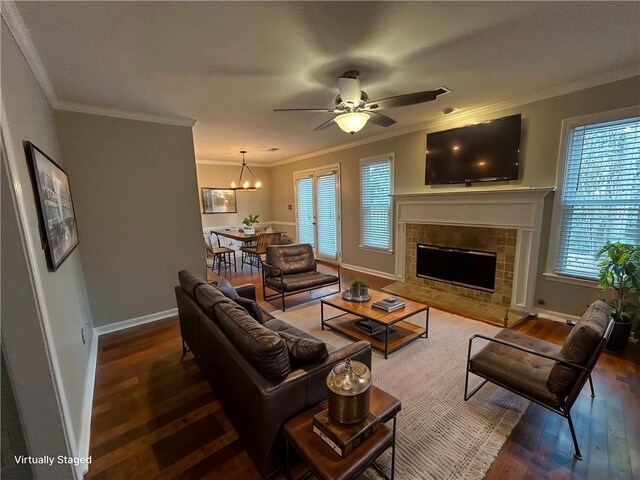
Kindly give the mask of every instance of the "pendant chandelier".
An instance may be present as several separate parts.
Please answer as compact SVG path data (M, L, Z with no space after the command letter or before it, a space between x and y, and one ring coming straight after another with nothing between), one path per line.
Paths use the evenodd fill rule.
M261 182L255 176L247 164L245 160L245 155L247 152L243 150L239 152L242 154L242 166L239 177L238 182L231 182L231 190L252 192L260 190L262 186ZM248 179L243 180L243 176L245 168L253 178L253 184Z

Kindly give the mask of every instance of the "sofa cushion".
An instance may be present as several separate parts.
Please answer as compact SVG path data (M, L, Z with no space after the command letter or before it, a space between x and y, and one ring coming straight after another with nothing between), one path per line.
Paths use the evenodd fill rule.
M195 299L196 297L195 292L196 288L206 282L192 273L186 270L183 270L178 273L179 283L184 292L192 298Z
M264 324L265 320L262 309L261 308L256 301L238 296L238 297L234 299L235 302L246 310L252 318L253 318L261 324Z
M328 350L325 343L316 339L300 336L293 335L284 331L281 331L277 334L285 340L290 358L291 363L293 368L298 368L307 365L319 362L328 357Z
M309 334L301 330L282 320L275 318L265 321L264 326L277 333L284 332L297 336L301 337L305 337L310 339L317 340L316 338Z
M290 292L313 288L338 282L338 277L335 275L322 273L316 270L304 273L290 274L285 276L281 279L280 277L266 277L265 280L266 284L279 290L283 290L286 292Z
M284 339L274 332L259 323L254 319L241 307L229 299L224 302L217 302L214 307L215 317L219 326L234 345L247 360L252 365L267 378L276 379L286 376L291 370L288 350Z
M310 334L299 329L282 320L272 317L271 319L267 319L264 324L264 326L278 333L284 332L297 337L307 338L308 340L318 341L318 339ZM325 343L327 347L329 354L336 351L336 347Z
M229 304L234 302L225 296L216 288L210 284L204 283L196 288L195 293L195 297L197 302L201 308L211 319L216 320L215 316L214 307L221 302Z
M267 246L266 253L266 262L271 265L276 267L281 270L282 274L286 275L304 272L313 271L317 268L313 247L309 244L294 244L296 245L276 246ZM277 271L267 268L265 272L267 277L280 274Z
M516 390L553 406L560 406L563 399L560 398L547 388L547 379L556 362L503 345L491 341L470 359L470 370L483 376L508 386ZM553 355L558 355L560 350L559 346L531 337L509 329L503 329L494 337L534 350Z
M593 354L604 334L611 315L611 307L602 300L596 300L584 313L568 335L560 351L560 356L570 362L585 366ZM581 372L577 369L557 363L551 371L548 381L548 386L551 391L559 395L566 396L570 391Z

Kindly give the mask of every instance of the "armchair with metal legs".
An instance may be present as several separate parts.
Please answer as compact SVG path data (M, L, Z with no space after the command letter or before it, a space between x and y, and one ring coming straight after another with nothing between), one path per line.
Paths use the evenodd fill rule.
M282 310L286 311L285 297L296 294L334 285L338 285L338 293L340 289L340 267L337 265L337 275L318 271L313 248L310 244L296 244L292 245L267 246L266 259L263 263L262 276L263 300L269 301L280 297ZM267 288L276 293L267 294Z
M575 328L583 328L583 331L572 332L565 341L565 346L560 347L506 328L495 337L475 334L469 340L465 379L464 400L470 400L486 383L490 382L530 400L567 419L575 449L574 457L580 461L582 457L571 415L571 409L588 379L592 396L595 397L591 374L613 329L613 321L610 317L593 320L594 316L601 316L611 309L599 300L606 308L594 309L595 304L590 307ZM469 372L484 379L479 385L469 391ZM579 349L583 349L585 361L578 362L568 360L566 352L574 356ZM490 342L472 356L473 343L477 338ZM590 324L585 327L595 329L588 333L592 336L587 338L584 332L585 315L590 312Z

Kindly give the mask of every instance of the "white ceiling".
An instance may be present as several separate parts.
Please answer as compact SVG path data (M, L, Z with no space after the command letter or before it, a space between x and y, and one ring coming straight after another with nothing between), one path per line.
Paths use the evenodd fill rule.
M442 107L454 105L463 111L526 95L638 65L640 61L640 2L30 2L15 3L59 101L159 115L195 118L194 135L196 158L221 161L240 161L239 149L247 149L249 163L270 163L328 147L425 122L440 116ZM352 138L335 127L319 132L311 131L331 114L318 113L275 113L274 108L331 106L336 93L336 76L351 68L360 70L364 89L372 99L445 86L453 91L431 103L386 110L398 123L387 129L370 124ZM266 152L271 147L280 147L278 152Z

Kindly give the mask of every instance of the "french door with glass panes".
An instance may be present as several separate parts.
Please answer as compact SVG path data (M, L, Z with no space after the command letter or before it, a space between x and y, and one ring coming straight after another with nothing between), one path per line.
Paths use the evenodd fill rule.
M340 252L340 207L339 168L335 166L327 169L299 172L294 175L296 200L297 243L308 243L313 245L315 254L319 258L330 260L339 260Z

